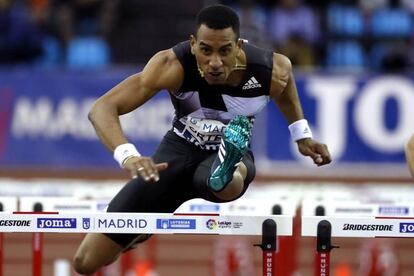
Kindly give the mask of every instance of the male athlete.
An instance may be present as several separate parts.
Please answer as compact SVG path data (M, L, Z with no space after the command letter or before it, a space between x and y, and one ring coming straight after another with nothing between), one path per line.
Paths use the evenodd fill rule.
M215 5L202 9L197 17L195 33L189 40L154 55L141 72L127 78L96 101L89 114L89 118L103 144L114 153L114 157L121 167L130 172L132 178L110 202L107 212L147 212L172 213L184 202L193 198L202 198L215 202L224 202L236 199L243 195L255 175L254 159L249 147L254 116L272 99L288 121L291 135L303 155L311 157L318 167L332 162L327 146L312 139L311 131L304 117L298 96L289 59L282 55L250 45L239 38L239 20L237 14L227 6ZM140 107L160 90L168 90L176 111L172 129L168 131L155 153L152 157L141 156L136 148L125 139L119 121L119 116ZM151 235L113 234L90 233L84 239L74 257L74 267L79 274L91 274L103 266L112 263L122 252L147 239Z
M408 166L412 176L414 179L414 133L408 141L405 148L405 153Z

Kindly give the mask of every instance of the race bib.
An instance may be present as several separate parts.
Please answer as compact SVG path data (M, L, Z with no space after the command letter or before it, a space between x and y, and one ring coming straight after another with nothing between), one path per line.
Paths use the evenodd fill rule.
M208 119L196 118L187 116L183 117L177 122L179 126L174 126L174 132L181 137L184 138L197 146L204 149L213 150L217 150L219 146L221 140L222 134L226 126L226 125L219 121L215 120Z

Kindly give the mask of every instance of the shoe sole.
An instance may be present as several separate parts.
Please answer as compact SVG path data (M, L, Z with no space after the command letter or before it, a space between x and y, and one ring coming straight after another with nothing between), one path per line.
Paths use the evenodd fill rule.
M249 148L249 144L251 135L250 130L251 129L249 120L245 117L241 116L238 116L229 123L224 132L223 137L224 148L226 152L224 157L222 156L223 152L219 152L219 156L222 161L210 177L209 186L213 191L218 192L224 189L227 184L232 178L235 169Z

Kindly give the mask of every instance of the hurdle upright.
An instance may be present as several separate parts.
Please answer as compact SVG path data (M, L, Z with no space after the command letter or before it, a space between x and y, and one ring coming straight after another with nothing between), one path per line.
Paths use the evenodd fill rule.
M10 197L6 196L4 197L0 197L0 213L5 212L12 212L17 210L18 206L18 201L17 197ZM4 237L2 232L0 232L0 276L3 276L4 264L3 266L4 260ZM0 221L1 222L0 224L7 224L7 222L5 221Z

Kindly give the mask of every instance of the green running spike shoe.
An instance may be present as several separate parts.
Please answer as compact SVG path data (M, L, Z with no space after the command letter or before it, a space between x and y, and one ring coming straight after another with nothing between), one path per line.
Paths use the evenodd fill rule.
M228 183L232 180L234 171L245 154L248 150L251 136L251 125L249 120L247 117L238 115L228 124L224 132L219 149L217 158L213 164L212 173L209 179L208 184L209 188L215 192L219 192L225 188Z

